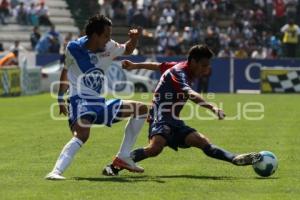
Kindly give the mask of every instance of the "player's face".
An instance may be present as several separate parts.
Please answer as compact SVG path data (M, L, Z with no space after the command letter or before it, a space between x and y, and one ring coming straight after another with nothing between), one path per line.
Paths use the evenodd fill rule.
M204 75L209 71L210 65L210 59L201 59L201 60L197 62L193 59L191 65L192 63L191 67L192 71L196 78L198 78Z
M104 49L107 42L111 39L112 27L110 26L105 26L104 31L101 35L98 36L97 41L99 48Z

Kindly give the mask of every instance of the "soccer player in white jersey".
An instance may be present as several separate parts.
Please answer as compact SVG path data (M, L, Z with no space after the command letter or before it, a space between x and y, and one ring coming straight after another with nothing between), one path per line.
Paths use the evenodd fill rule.
M73 158L83 144L88 140L90 132L90 128L92 124L103 124L107 126L122 119L130 117L126 126L123 140L120 149L112 163L122 169L126 169L133 172L143 172L144 169L136 165L130 157L130 152L142 127L148 112L147 106L140 102L116 99L107 100L100 95L105 85L105 74L115 57L123 55L128 55L132 53L136 46L139 37L141 33L141 29L131 29L128 34L130 38L125 44L119 44L111 39L112 25L111 21L104 16L97 14L89 19L85 29L86 35L74 41L69 42L66 48L65 59L65 66L61 74L58 98L60 114L69 115L69 123L73 136L69 142L65 145L60 154L53 169L45 178L54 180L65 179L62 174L71 163ZM69 99L68 110L63 97L65 93L69 89Z

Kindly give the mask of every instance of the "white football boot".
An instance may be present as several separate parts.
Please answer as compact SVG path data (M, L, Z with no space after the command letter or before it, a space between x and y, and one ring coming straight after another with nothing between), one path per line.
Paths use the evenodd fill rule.
M58 173L53 171L51 172L45 176L45 179L48 180L63 180L67 179Z

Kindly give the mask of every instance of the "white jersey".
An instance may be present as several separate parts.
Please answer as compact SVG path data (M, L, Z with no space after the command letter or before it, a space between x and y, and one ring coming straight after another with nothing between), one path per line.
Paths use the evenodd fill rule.
M106 80L105 75L112 62L114 58L123 54L125 50L125 45L121 45L111 39L106 45L104 51L94 53L85 48L85 46L88 40L87 35L74 41L69 42L66 49L65 57L65 67L68 71L68 77L70 89L70 96L78 95L83 96L99 97L105 85Z

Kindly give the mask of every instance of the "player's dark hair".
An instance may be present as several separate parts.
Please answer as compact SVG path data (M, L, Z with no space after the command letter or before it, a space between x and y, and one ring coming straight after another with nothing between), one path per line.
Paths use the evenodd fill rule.
M211 59L213 56L214 55L211 49L205 45L196 45L192 47L189 51L188 58L188 62L190 63L193 58L196 62L198 62L202 59Z
M97 14L91 17L90 17L85 27L85 31L86 35L90 38L93 34L94 33L96 33L98 35L102 34L104 32L105 26L112 26L112 24L111 20L103 15Z

